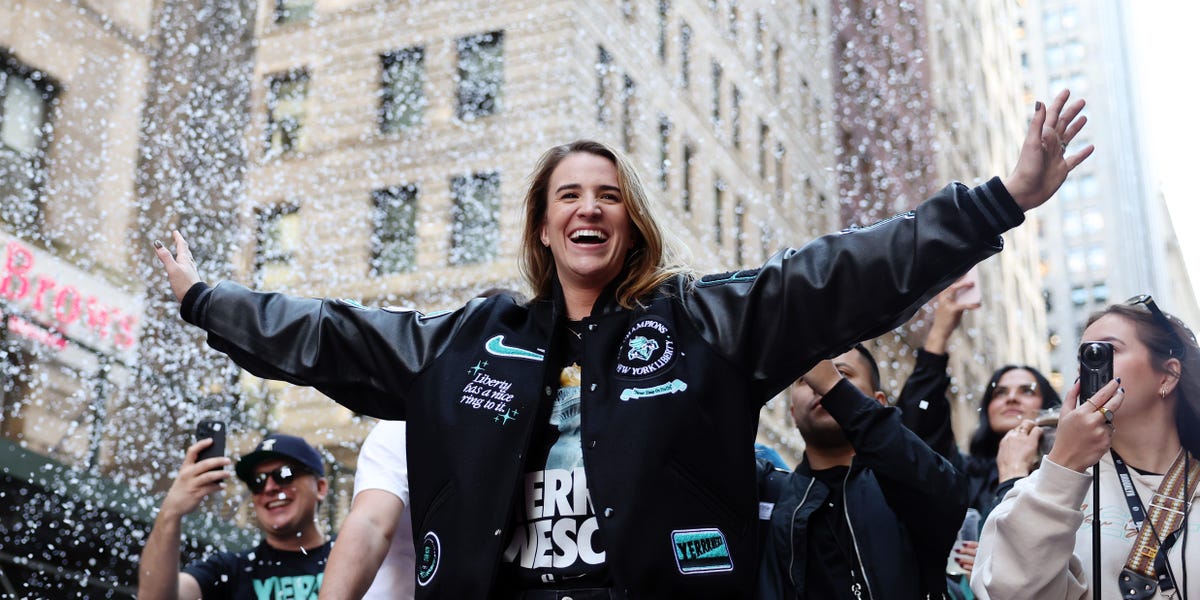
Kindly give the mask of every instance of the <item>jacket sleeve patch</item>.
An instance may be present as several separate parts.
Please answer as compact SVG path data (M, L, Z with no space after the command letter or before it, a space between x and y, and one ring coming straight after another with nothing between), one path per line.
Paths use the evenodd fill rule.
M761 269L752 269L750 270L745 270L707 275L701 278L696 284L697 287L707 287L731 283L753 281L758 275Z

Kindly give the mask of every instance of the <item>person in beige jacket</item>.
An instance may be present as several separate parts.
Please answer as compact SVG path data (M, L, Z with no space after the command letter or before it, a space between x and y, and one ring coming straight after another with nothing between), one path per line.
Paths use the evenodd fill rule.
M1114 349L1114 379L1091 398L1077 405L1078 385L1074 386L1064 404L1054 447L1034 474L1019 482L991 514L983 529L971 584L978 597L996 600L1091 599L1116 600L1122 598L1121 574L1138 532L1115 465L1117 457L1125 463L1131 484L1147 511L1164 475L1180 456L1195 481L1200 453L1200 350L1191 331L1178 320L1160 311L1146 295L1123 305L1113 305L1090 317L1083 340L1112 342ZM1200 599L1200 519L1193 515L1193 503L1200 495L1192 492L1176 542L1167 550L1166 584L1148 589L1146 598ZM1091 467L1100 462L1101 589L1093 591ZM1018 427L1007 435L1030 435L1030 427Z

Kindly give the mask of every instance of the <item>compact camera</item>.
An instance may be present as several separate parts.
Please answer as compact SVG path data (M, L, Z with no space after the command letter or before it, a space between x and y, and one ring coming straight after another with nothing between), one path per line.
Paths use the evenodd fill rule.
M1080 404L1088 400L1113 379L1113 347L1111 343L1105 342L1083 342L1078 351L1079 364L1080 390L1078 400Z

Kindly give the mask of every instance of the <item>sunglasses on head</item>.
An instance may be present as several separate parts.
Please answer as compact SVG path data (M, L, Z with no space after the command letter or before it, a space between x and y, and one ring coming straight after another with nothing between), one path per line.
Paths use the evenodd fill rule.
M285 465L268 472L254 473L250 480L246 482L248 487L252 493L256 494L260 493L265 489L268 478L272 480L279 486L285 486L291 484L300 476L307 474L307 471L298 468L290 465Z
M1133 297L1126 301L1126 305L1133 306L1143 306L1148 310L1156 324L1168 334L1171 344L1169 351L1171 357L1182 358L1187 347L1171 319L1159 309L1150 294L1142 294Z

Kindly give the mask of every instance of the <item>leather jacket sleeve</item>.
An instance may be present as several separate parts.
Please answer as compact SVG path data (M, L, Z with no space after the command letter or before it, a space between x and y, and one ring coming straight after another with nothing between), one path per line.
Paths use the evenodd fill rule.
M208 344L256 376L312 387L353 410L384 419L402 419L406 416L403 401L415 376L446 347L480 301L474 301L454 312L429 318L417 312L367 308L347 300L299 298L276 293L255 292L227 280L211 288L200 282L189 291L180 307L183 319L208 331Z
M863 394L847 380L842 380L824 396L822 405L843 429L847 439L855 450L854 464L872 469L889 505L921 549L941 558L948 554L956 538L968 504L964 476L945 459L933 451L912 432L902 425L898 409L883 406Z
M955 441L951 423L951 407L946 395L951 380L947 372L948 355L931 353L919 348L913 371L899 395L896 406L900 409L903 424L933 449L961 470L962 466L961 456Z
M706 277L694 283L692 288L676 290L700 335L759 386L752 398L770 398L821 359L841 353L856 342L878 336L906 321L918 308L978 262L1000 251L1004 242L999 234L1023 221L1024 215L996 177L976 189L953 183L915 209L870 226L823 236L799 249L781 250L760 269Z

